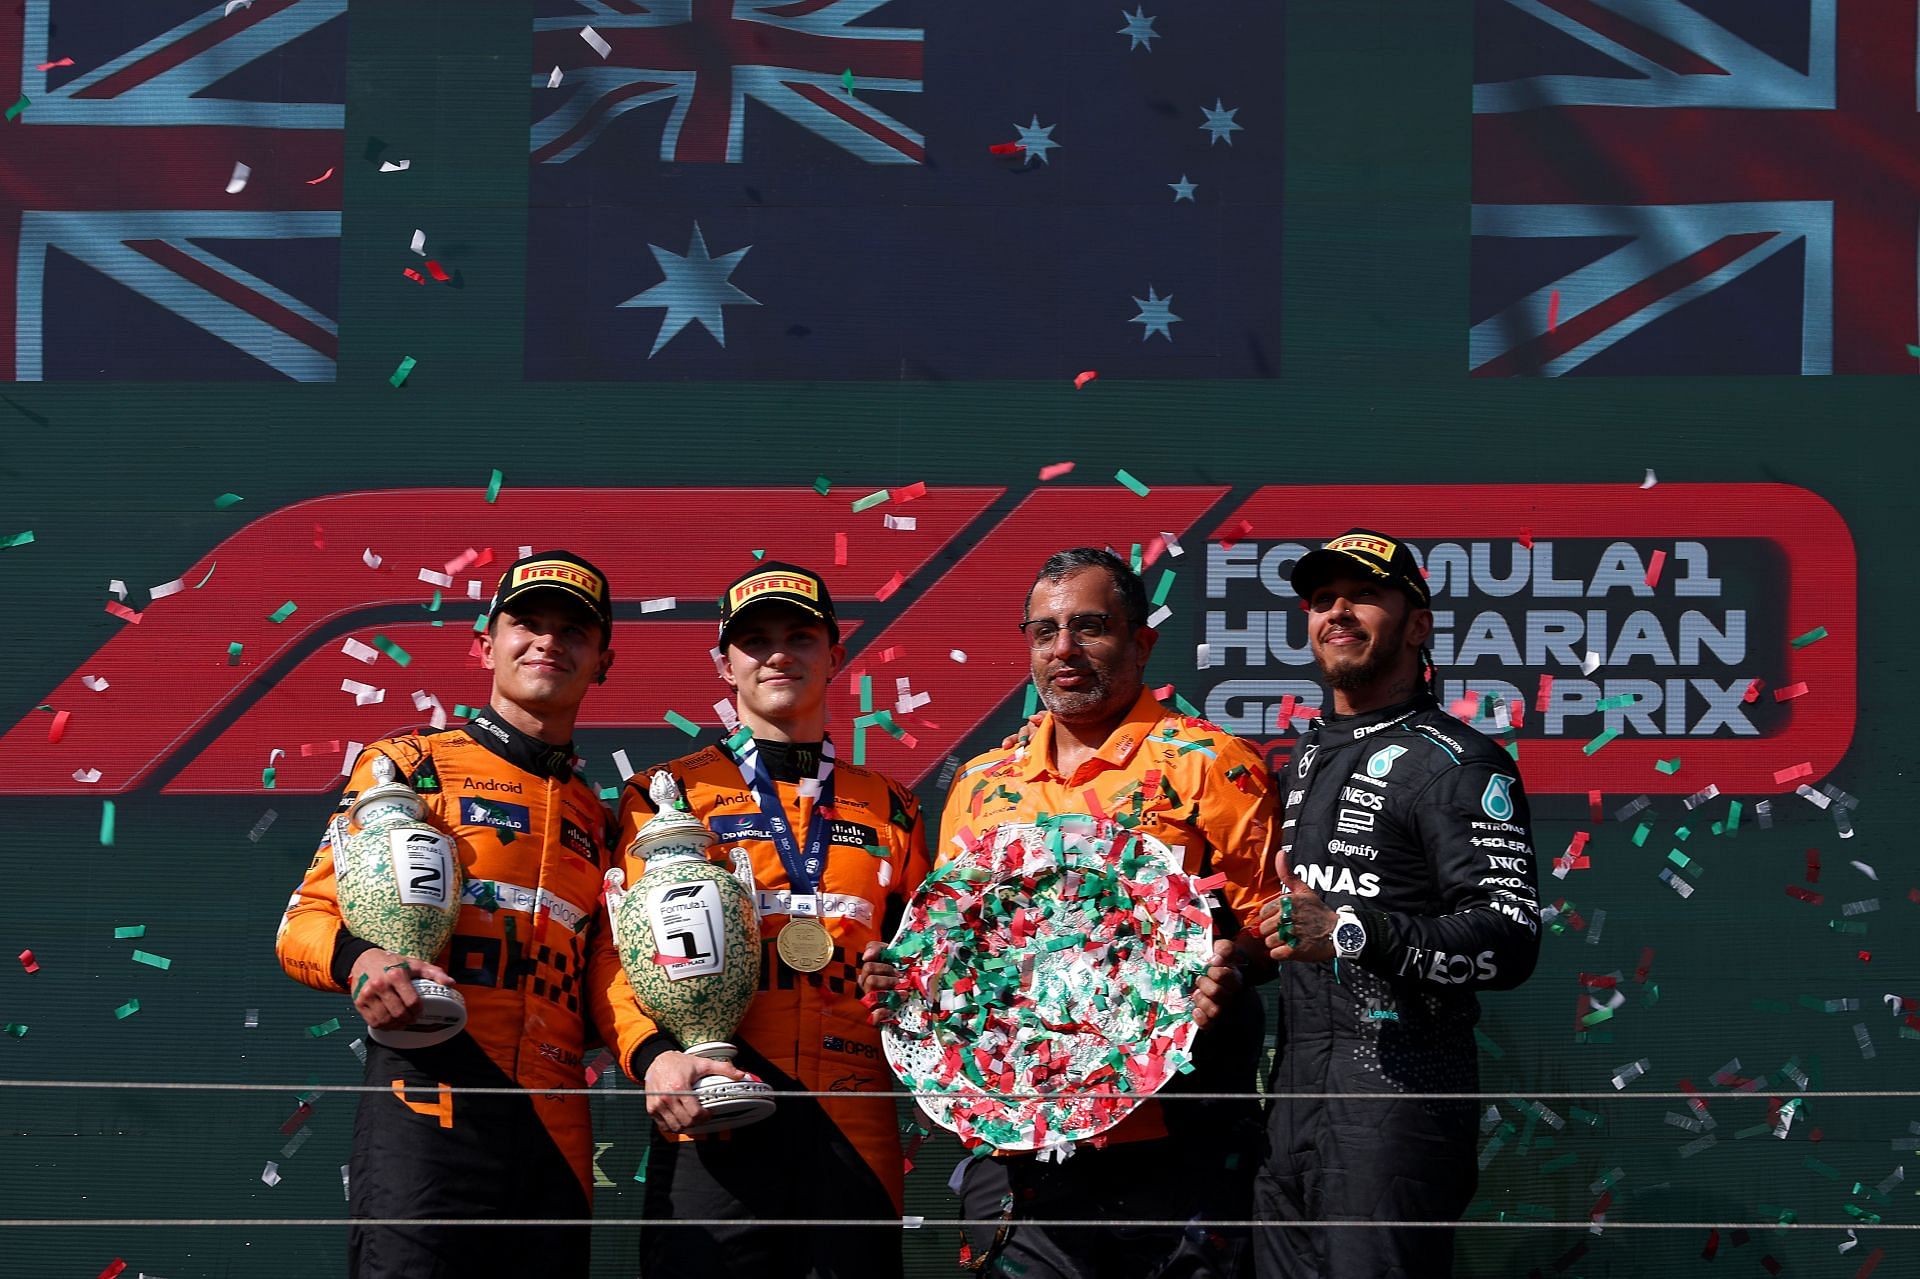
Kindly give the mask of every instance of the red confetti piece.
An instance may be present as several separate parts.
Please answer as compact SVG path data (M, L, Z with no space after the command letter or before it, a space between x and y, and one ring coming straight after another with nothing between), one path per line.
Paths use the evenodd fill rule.
M1597 790L1589 790L1588 797L1590 816L1590 820L1595 823L1603 821L1602 802L1602 792ZM1581 832L1583 844L1585 832Z
M1245 536L1253 531L1253 524L1244 517L1235 521L1233 525L1220 531L1213 539L1224 549L1229 549L1234 545L1235 541Z
M324 530L323 526L318 524L313 524L314 535L313 544L316 549L325 549Z
M897 570L875 593L876 600L885 601L898 591L906 580L905 576Z
M1782 702L1804 696L1809 691L1806 682L1799 682L1776 690L1773 695L1776 702Z
M688 957L671 955L657 951L653 957L654 962L659 965L669 967L692 962Z
M25 949L18 954L19 961L26 972L31 973L39 971L39 966L31 949Z
M1774 784L1781 785L1798 778L1812 776L1813 770L1810 763L1804 762L1785 769L1776 771L1773 775Z
M1539 683L1534 706L1535 711L1543 714L1549 709L1549 701L1554 677L1549 674L1542 674L1539 679Z
M306 181L305 185L318 185L324 182L333 176L334 171L334 167L329 167L323 174L316 178Z
M1808 849L1806 853L1806 865L1805 878L1807 883L1818 883L1821 868L1820 855L1818 849Z
M425 264L429 273L436 281L445 282L451 279L451 275L436 261L429 259Z
M848 540L846 532L836 532L834 536L834 558L833 562L835 566L845 566L848 562Z
M1865 949L1857 952L1858 959L1863 962L1871 962L1871 953Z
M1651 588L1657 587L1666 559L1666 553L1664 549L1656 549L1651 555L1645 578L1645 584Z
M926 496L927 488L925 482L915 482L906 486L890 490L895 504L902 504Z
M1006 142L990 145L989 150L992 155L1014 155L1023 153L1025 149L1023 144L1016 142Z
M1090 788L1083 793L1083 798L1087 806L1087 811L1097 819L1104 819L1108 816L1096 792Z
M66 710L57 712L49 726L48 739L49 743L58 743L64 736L71 712Z
M100 1272L98 1279L115 1279L124 1272L128 1264L116 1257L109 1265Z
M1823 895L1796 885L1788 885L1785 890L1788 895L1800 901L1813 905L1819 905L1823 903Z
M1097 379L1098 373L1094 370L1088 370L1080 373L1072 380L1076 390L1084 387L1087 383Z
M1876 1248L1865 1260L1859 1269L1855 1272L1854 1279L1868 1279L1877 1267L1885 1254L1885 1248Z
M1076 463L1070 461L1046 465L1040 468L1038 475L1040 481L1049 481L1070 473L1075 467Z
M108 601L105 606L105 611L124 620L136 625L142 620L142 615L138 612L117 601Z
M426 283L425 277L415 270L410 268L403 268L403 275L408 278L421 285Z
M1550 296L1547 323L1548 332L1553 333L1557 327L1560 298L1559 289L1551 290Z
M1532 532L1530 527L1525 527L1520 530L1517 540L1523 548L1531 550L1533 547L1533 541Z
M1650 972L1655 953L1654 948L1648 947L1642 950L1638 965L1635 971L1635 982L1644 985Z
M1701 1255L1703 1260L1713 1260L1717 1254L1719 1246L1719 1231L1715 1229L1710 1231L1709 1237Z
M1760 1264L1771 1274L1776 1275L1781 1274L1782 1264L1770 1255L1762 1256Z
M1764 681L1758 678L1753 678L1742 697L1743 703L1752 703L1756 701L1760 692L1764 687Z
M36 64L36 69L42 72L53 69L74 66L74 60L70 57L63 57L56 61Z

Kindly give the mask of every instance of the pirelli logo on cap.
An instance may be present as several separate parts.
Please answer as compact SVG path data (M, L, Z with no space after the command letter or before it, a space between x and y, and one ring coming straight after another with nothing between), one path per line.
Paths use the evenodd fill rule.
M514 568L509 589L514 590L542 582L550 582L573 587L596 599L603 598L606 593L604 583L598 575L575 564L564 561L537 561Z
M1390 560L1398 549L1397 544L1382 538L1360 534L1349 534L1326 544L1324 549L1331 551L1353 552L1358 551L1371 555L1383 560Z
M798 595L818 603L819 599L819 587L812 578L779 571L770 571L738 583L729 592L729 612L736 612L757 597L770 592L785 592Z

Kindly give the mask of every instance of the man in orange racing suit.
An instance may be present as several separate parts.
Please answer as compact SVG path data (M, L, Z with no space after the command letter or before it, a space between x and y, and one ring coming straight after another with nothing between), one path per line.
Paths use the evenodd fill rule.
M942 862L1004 824L1030 822L1043 813L1100 812L1123 817L1182 856L1189 874L1226 876L1216 917L1215 964L1197 991L1193 1073L1175 1076L1161 1092L1247 1093L1245 1101L1148 1101L1109 1132L1079 1146L1062 1163L1045 1163L1028 1154L970 1160L960 1185L964 1219L1002 1221L1000 1228L971 1230L966 1257L970 1268L1042 1279L1232 1275L1247 1249L1243 1232L1133 1227L1125 1219L1246 1220L1261 1134L1254 1088L1264 1029L1259 1002L1250 995L1234 998L1240 967L1264 959L1255 926L1276 803L1267 771L1253 747L1205 721L1169 712L1144 686L1145 667L1157 635L1148 625L1146 588L1127 563L1105 550L1078 547L1049 557L1030 591L1023 625L1034 683L1046 708L1030 739L978 755L960 771L945 805L937 854ZM876 959L863 967L863 986L885 991L896 981L892 967ZM1099 1230L1051 1225L1073 1219L1113 1221Z
M550 1228L356 1226L349 1233L349 1273L362 1279L529 1272L587 1273L593 1148L587 1098L532 1091L508 1096L454 1092L449 1087L580 1088L589 1017L609 1042L637 1046L641 1021L596 901L608 859L608 814L592 787L574 771L571 737L581 700L611 667L611 598L603 574L573 554L555 550L518 561L500 578L481 641L483 664L493 673L490 703L462 727L403 734L372 743L354 767L341 808L376 781L376 761L385 760L425 800L428 820L454 837L465 880L454 936L437 964L408 959L349 934L340 913L331 835L322 843L279 928L276 953L289 975L319 990L348 993L371 1029L400 1031L420 1014L415 976L450 985L466 999L466 1029L431 1048L367 1045L365 1082L382 1090L363 1094L356 1117L349 1176L350 1214L357 1218L546 1218Z
M725 1228L666 1225L642 1229L642 1272L651 1275L753 1275L760 1279L894 1279L901 1274L902 1151L893 1099L893 1079L857 987L858 956L895 927L899 911L928 872L920 805L911 790L871 770L836 759L825 731L827 687L846 659L831 598L819 576L791 565L767 562L734 581L721 600L722 678L733 688L742 729L724 742L635 775L623 793L619 847L625 850L654 811L648 789L656 773L672 774L691 810L716 836L716 856L733 847L748 852L754 872L762 949L760 986L734 1036L741 1065L776 1088L777 1111L760 1123L695 1138L683 1132L700 1114L698 1099L680 1094L710 1073L739 1077L739 1069L690 1055L657 1027L632 1056L657 1130L647 1169L647 1218L739 1219ZM883 1228L762 1227L754 1219L884 1219ZM847 1099L787 1096L788 1090L848 1093ZM633 864L627 882L636 882L644 867Z

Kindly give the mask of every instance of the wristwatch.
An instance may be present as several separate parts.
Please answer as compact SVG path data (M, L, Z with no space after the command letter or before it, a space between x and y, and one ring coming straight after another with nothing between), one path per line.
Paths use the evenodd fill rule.
M1331 936L1337 956L1341 958L1357 958L1365 948L1368 940L1365 926L1351 907L1341 907L1336 912L1336 919Z

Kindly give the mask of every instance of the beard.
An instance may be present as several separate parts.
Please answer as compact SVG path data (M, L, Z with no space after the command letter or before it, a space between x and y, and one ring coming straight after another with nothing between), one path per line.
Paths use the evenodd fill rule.
M1320 657L1320 665L1328 686L1334 690L1348 693L1366 691L1389 673L1392 660L1402 646L1406 624L1404 620L1390 631L1366 633L1365 653L1357 659L1335 665L1328 662L1323 648Z
M1040 685L1039 692L1040 699L1048 712L1064 720L1071 721L1106 710L1113 686L1108 673L1097 668L1086 672L1091 682L1085 687L1069 691L1057 690L1049 681Z

